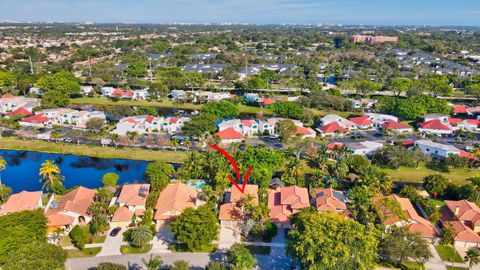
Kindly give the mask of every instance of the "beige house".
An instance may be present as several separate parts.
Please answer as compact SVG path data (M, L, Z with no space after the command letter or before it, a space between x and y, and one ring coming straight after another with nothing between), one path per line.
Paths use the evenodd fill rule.
M148 195L149 194L150 184L124 184L122 188L118 198L115 204L119 206L119 207L115 212L111 220L111 225L114 227L127 227L132 221L134 216L139 217L143 216L145 211L145 206Z

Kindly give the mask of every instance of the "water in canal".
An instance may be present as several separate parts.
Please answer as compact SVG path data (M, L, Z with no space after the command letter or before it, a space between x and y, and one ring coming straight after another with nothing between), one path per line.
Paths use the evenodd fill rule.
M8 163L7 168L1 174L3 184L11 187L15 193L24 190L33 191L40 190L42 186L40 182L39 169L45 160L54 160L61 170L61 173L65 178L63 183L66 188L70 188L81 185L90 188L96 188L102 185L101 180L103 175L108 172L117 173L120 177L119 184L126 183L139 183L143 181L144 170L149 162L134 160L110 159L106 159L82 156L32 152L26 151L0 150L0 154Z

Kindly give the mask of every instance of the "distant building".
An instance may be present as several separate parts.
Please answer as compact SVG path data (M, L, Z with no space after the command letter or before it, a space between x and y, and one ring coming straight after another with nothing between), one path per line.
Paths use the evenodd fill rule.
M358 35L354 35L350 37L350 41L354 43L375 43L394 42L398 42L398 37L394 36L374 36Z

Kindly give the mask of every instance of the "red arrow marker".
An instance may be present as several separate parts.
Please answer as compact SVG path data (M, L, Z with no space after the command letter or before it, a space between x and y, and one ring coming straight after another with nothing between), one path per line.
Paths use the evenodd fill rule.
M210 144L209 146L213 149L219 152L227 158L235 170L238 182L242 181L241 180L240 172L238 166L233 158L223 149L215 145ZM229 179L236 188L243 193L244 193L245 187L248 181L250 175L253 168L254 167L250 166L244 178L244 180L242 186L240 187L237 182L229 175L228 176Z

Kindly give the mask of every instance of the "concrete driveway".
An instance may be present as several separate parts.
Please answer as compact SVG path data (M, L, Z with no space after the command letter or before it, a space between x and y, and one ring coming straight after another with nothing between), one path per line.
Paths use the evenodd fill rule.
M126 231L126 228L121 228L120 232L115 236L113 237L110 235L111 231L115 228L112 228L108 233L105 241L102 248L101 252L95 256L108 256L121 255L120 248L122 244L123 240L123 232Z
M162 222L156 232L154 236L152 249L151 253L168 253L172 252L168 249L168 243L172 242L174 238L174 237L168 228L168 222Z
M234 229L229 226L223 225L221 225L220 231L218 244L220 249L226 249L230 248L233 244L240 242L241 242L241 237L240 233L235 231Z

